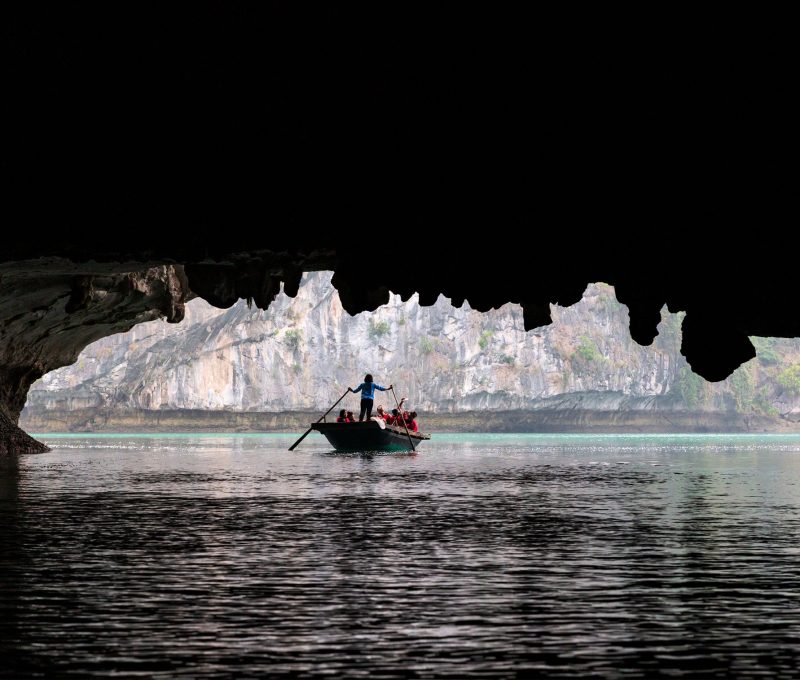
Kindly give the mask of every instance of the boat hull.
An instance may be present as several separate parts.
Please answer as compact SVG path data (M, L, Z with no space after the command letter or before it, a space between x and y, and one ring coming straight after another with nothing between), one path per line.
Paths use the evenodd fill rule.
M389 426L382 427L376 420L357 423L314 423L311 427L325 436L332 446L338 451L411 451L412 447L405 429L400 429ZM428 440L431 436L412 432L410 436L414 449L418 448L422 441Z

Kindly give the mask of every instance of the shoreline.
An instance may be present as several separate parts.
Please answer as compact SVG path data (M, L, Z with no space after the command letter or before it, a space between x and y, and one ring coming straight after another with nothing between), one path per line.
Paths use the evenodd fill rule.
M570 409L539 409L522 411L498 411L447 413L419 413L418 422L422 432L463 433L501 432L582 433L800 433L800 423L766 415L719 412L645 411L597 411ZM289 433L302 432L321 416L321 412L301 411L266 412L203 411L199 410L127 411L106 412L100 409L83 409L72 411L23 411L19 424L24 430L38 434L77 433L139 433L228 432L233 433L262 432Z

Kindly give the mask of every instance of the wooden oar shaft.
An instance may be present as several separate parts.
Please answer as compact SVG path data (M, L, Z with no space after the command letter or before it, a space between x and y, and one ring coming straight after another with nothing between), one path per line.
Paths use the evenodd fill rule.
M349 387L348 390L330 407L326 413L321 416L317 423L321 422L347 395L351 391ZM299 444L313 429L313 427L307 430L288 450L293 451Z
M399 403L397 400L396 394L392 385L391 390L396 403L398 412L398 416L402 419L412 450L415 451L415 448L407 426L405 420L402 416L402 412L401 412Z

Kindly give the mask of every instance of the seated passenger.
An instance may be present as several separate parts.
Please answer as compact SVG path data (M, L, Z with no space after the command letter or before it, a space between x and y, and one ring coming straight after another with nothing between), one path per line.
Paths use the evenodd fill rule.
M351 411L347 411L346 414L346 421L344 422L348 422L352 423L356 421L355 420L354 413Z
M339 414L339 415L336 420L337 423L346 422L348 422L347 417L347 413L345 409L342 409Z
M418 432L418 426L416 421L417 413L414 411L405 414L405 420L406 426L410 432Z
M376 410L377 412L377 416L383 419L387 423L389 423L391 416L387 413L385 411L382 405L378 405Z

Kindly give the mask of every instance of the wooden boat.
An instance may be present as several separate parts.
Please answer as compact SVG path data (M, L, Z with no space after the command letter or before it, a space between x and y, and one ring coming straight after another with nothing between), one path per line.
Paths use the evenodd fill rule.
M373 419L368 421L351 423L321 422L312 424L311 428L323 434L337 451L408 451L412 449L409 439L409 434L414 445L414 449L418 448L422 441L430 439L430 435L414 432L407 434L405 428L392 426Z

